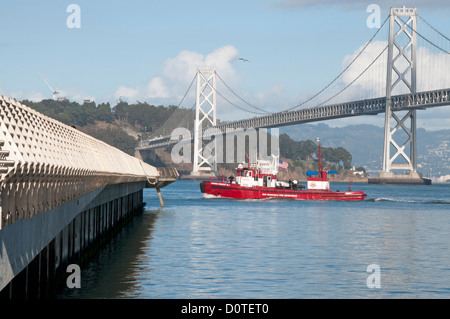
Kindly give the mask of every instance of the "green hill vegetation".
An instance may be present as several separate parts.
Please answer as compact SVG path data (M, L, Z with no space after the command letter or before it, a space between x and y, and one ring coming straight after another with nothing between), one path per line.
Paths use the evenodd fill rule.
M315 156L317 157L318 145L311 140L301 141L295 141L286 134L281 134L279 142L280 144L280 153L285 157L293 160L294 164L301 165L302 162L309 161ZM350 169L352 165L352 155L348 151L341 147L336 148L328 147L322 147L321 151L325 161L337 168L341 167L345 169Z
M82 104L66 100L58 101L48 99L37 102L25 100L21 103L45 115L55 119L63 123L74 127L127 153L133 156L134 150L138 144L138 135L148 133L158 129L172 114L178 108L174 106L167 107L150 105L146 103L129 104L125 102L120 102L112 108L109 103L103 103L96 105L95 102L86 102Z

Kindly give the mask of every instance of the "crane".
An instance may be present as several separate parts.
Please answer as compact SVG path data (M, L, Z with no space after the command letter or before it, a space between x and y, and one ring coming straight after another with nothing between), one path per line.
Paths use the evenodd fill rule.
M54 90L46 78L40 73L39 74L44 81L52 92L53 100L57 100L57 96L60 92L56 89L57 90Z

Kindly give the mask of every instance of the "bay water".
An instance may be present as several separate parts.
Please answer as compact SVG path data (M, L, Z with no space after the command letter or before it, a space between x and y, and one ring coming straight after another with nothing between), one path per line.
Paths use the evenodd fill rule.
M62 288L56 297L65 299L78 298L184 299L210 298L255 299L368 298L450 298L450 184L441 184L418 186L406 185L375 185L363 183L352 183L351 190L363 190L369 195L365 201L305 201L280 199L258 200L204 199L200 191L199 181L179 180L161 190L167 206L161 209L155 189L144 189L145 210L124 227L81 271L81 289ZM347 183L332 183L332 190L349 188Z

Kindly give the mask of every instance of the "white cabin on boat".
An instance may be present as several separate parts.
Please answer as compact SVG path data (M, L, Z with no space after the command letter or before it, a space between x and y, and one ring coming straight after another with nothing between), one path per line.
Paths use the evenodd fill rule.
M277 177L276 175L278 171L277 166L277 157L272 160L259 160L255 163L243 163L238 165L236 172L236 178L235 183L245 187L252 187L256 186L265 187L277 187Z

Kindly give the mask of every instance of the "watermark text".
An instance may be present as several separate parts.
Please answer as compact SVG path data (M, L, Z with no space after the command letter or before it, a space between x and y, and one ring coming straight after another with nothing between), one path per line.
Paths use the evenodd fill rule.
M381 269L379 265L375 264L369 264L367 268L366 272L371 274L367 277L366 283L368 288L372 289L377 288L381 288Z
M381 25L381 13L380 6L376 4L371 4L367 6L366 12L370 14L366 20L366 24L368 28L377 28L379 29Z
M81 9L79 5L75 4L71 4L67 6L66 11L68 13L72 13L67 17L66 22L66 24L67 28L72 29L77 29L81 28Z

